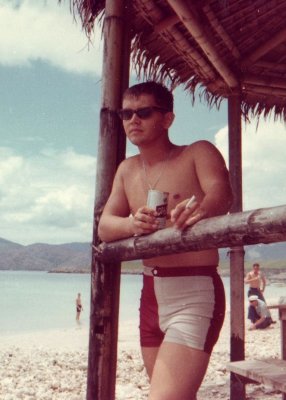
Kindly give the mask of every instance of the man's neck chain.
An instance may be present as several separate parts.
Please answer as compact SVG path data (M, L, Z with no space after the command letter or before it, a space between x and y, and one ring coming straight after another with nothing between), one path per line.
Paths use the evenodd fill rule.
M172 153L173 153L173 149L171 150L170 150L166 157L162 162L162 166L157 177L153 183L150 183L149 178L148 180L147 168L144 160L141 155L143 174L144 180L150 190L154 190L159 182L161 178L167 163L171 157Z

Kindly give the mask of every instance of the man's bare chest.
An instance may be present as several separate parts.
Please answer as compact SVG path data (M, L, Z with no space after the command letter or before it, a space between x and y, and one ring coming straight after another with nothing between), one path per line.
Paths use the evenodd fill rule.
M194 171L190 168L171 168L168 166L161 172L157 170L147 174L145 172L142 168L134 168L134 170L130 172L128 178L125 182L125 190L129 204L132 213L136 212L138 208L144 206L147 202L148 190L151 189L169 193L168 212L172 209L181 201L192 196L194 194L201 196L201 189L198 183L198 180ZM159 180L158 177L158 173L160 173Z

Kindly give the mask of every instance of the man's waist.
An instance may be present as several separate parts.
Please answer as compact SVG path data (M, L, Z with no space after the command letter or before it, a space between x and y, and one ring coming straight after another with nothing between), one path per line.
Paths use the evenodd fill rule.
M181 266L171 267L143 266L143 274L147 276L162 277L168 277L191 276L212 276L217 274L217 265L208 265L204 266Z

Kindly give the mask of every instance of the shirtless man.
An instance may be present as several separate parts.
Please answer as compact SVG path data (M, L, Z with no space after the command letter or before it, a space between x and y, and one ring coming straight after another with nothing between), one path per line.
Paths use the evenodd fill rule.
M169 193L168 213L169 217L168 225L181 231L204 218L224 214L229 210L232 198L227 169L221 155L213 145L206 141L200 141L188 146L177 146L170 141L168 131L174 119L173 108L173 95L163 86L150 81L127 89L123 97L123 107L120 114L127 137L133 144L138 146L139 154L123 161L117 171L110 196L104 208L98 229L100 238L106 242L138 235L149 234L157 230L158 226L155 212L146 206L147 193L150 188ZM212 349L217 340L224 319L225 305L224 289L217 271L218 253L216 249L160 256L144 260L143 287L140 308L140 340L143 360L151 382L148 400L194 400L206 371ZM187 207L187 203L194 194L196 200Z
M249 298L252 295L257 295L259 299L265 302L265 299L263 293L265 289L266 284L266 280L264 275L260 270L260 266L258 263L254 263L252 269L252 271L248 272L244 280L245 284L249 284L248 295Z

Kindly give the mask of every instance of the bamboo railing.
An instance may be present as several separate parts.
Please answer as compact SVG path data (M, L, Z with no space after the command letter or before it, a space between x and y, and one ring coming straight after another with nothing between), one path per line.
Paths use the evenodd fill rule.
M236 213L205 219L200 221L193 226L181 231L171 228L167 228L148 235L133 237L108 243L102 243L94 247L93 252L94 257L101 262L123 261L148 258L162 255L207 249L231 247L262 243L268 244L269 243L286 241L286 205L276 207L259 209Z

